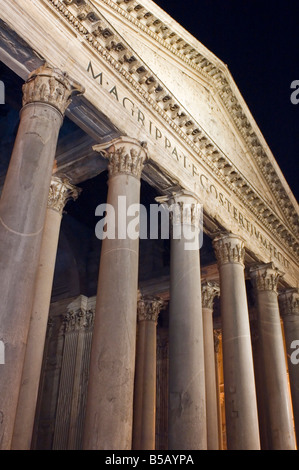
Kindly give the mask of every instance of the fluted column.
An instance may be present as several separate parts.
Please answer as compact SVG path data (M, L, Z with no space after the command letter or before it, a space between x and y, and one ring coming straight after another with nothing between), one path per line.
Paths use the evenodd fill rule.
M204 346L205 374L206 398L207 426L207 450L219 450L218 410L217 399L216 372L214 345L213 314L213 306L214 298L219 295L220 290L218 285L213 282L204 282L201 287L202 289L202 308L203 324Z
M238 235L224 234L215 238L213 242L217 259L220 278L220 292L222 327L225 403L227 434L227 442L228 450L254 450L260 448L258 421L254 374L247 301L244 272L244 261L245 249L243 240Z
M161 202L167 202L172 214L172 229L170 263L170 301L169 324L169 394L168 435L169 449L174 450L207 449L204 356L203 331L202 315L199 246L200 218L202 206L194 195L185 190L169 198L156 198ZM190 250L192 243L192 234L195 245Z
M156 400L156 364L157 356L156 352L157 348L157 322L160 311L164 304L160 298L143 297L138 302L137 309L138 325L137 336L136 359L135 377L134 400L133 431L133 450L155 450L155 445Z
M21 450L26 450L30 449L35 413L43 355L54 274L61 221L63 210L68 200L77 198L80 191L72 185L68 179L64 177L53 176L51 182L49 194L38 267L35 286L35 290L23 370L12 444L12 449Z
M296 435L297 445L298 447L299 439L299 293L298 289L289 289L279 294L279 301L280 311L283 321L287 354L288 362L289 377L291 390L293 409Z
M263 401L266 411L268 442L271 450L291 450L295 448L295 438L292 419L292 409L290 395L288 387L287 376L285 352L279 310L277 288L278 283L283 274L271 262L250 268L250 273L254 288L257 304L257 321L261 355L260 360L262 364L263 372L263 387L266 397Z
M89 369L90 350L91 340L94 318L94 302L84 296L81 296L68 306L67 313L63 315L64 343L62 354L61 368L58 395L56 409L55 423L52 447L53 450L80 450L82 445L82 435L83 431L86 394L87 389L86 385Z
M104 238L102 244L91 358L91 364L87 402L84 444L85 449L110 449L127 450L131 448L132 436L133 402L136 338L136 308L137 302L139 241L138 237L130 237L123 231L128 227L121 217L126 217L129 206L139 204L140 197L140 179L143 165L147 156L144 145L133 139L121 137L109 144L94 146L95 150L102 152L109 158L109 182L107 203L115 210L116 238ZM110 218L107 222L107 234L110 229L109 224L114 222Z
M70 102L71 95L75 92L83 92L82 88L62 72L44 65L30 74L23 87L23 105L20 116L20 122L0 202L0 299L0 338L4 342L6 363L1 369L0 382L0 449L10 449L17 405L25 352L26 339L29 327L35 281L46 211L47 200L58 136L65 111Z

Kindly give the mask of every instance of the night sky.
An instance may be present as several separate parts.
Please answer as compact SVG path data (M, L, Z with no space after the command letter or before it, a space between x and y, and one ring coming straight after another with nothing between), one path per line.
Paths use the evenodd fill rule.
M299 200L298 168L299 152L299 105L292 104L290 98L292 92L291 83L299 78L299 0L258 0L182 0L178 1L164 0L153 0L227 65L238 87L283 173L295 197Z

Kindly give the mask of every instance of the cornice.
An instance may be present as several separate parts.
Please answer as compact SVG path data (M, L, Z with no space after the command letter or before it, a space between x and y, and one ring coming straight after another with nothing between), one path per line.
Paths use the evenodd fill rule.
M243 205L248 208L255 217L287 250L291 249L294 255L299 259L299 245L297 235L299 226L297 213L282 185L278 194L277 189L271 189L288 221L288 227L281 219L272 208L241 173L199 125L176 100L170 92L149 69L103 16L90 0L42 0L47 4L52 6L57 13L83 37L88 45L132 86L134 90L172 129L196 154L219 180L235 194ZM235 121L249 148L254 148L254 154L264 176L269 179L275 170L236 97L224 73L219 67L215 66L200 53L190 48L185 47L181 40L176 50L171 43L175 39L169 30L163 33L163 27L151 19L151 25L143 24L140 19L131 15L135 7L129 12L118 5L122 3L133 5L138 3L132 0L117 3L111 0L101 0L173 52L207 78L212 79L220 97ZM285 207L281 202L288 199L289 212L292 212L292 218L286 214ZM281 184L278 174L274 182L277 187ZM150 26L156 28L159 32L150 30ZM142 18L146 18L145 12Z

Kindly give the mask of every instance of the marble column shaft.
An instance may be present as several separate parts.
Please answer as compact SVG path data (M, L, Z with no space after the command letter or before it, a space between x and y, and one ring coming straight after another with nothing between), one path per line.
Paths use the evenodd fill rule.
M205 383L203 331L201 293L199 243L195 249L188 249L192 230L198 242L199 239L201 205L193 194L184 191L166 199L170 208L174 208L172 218L172 229L170 261L170 301L169 324L169 393L168 436L169 450L207 450ZM157 198L158 202L163 202L163 198Z
M45 218L48 194L58 136L65 110L69 104L72 93L84 90L58 70L45 65L30 74L23 87L23 106L20 117L20 122L0 201L0 296L1 300L0 311L0 339L4 342L6 363L1 369L0 386L0 449L10 449L21 378L34 291L34 286Z
M30 450L31 442L34 421L43 356L52 288L61 221L63 210L65 205L70 198L76 199L79 193L78 189L71 185L68 179L64 177L53 176L51 182L49 194L38 267L35 285L35 291L28 336L21 384L12 443L12 449L17 450Z
M203 323L204 345L205 371L206 399L207 421L207 450L219 450L218 410L217 397L216 374L216 370L214 344L213 315L213 303L215 296L219 296L219 289L218 285L212 282L204 282L202 285L202 309Z
M146 148L134 139L122 137L109 144L96 146L93 148L109 157L109 182L107 203L115 209L116 238L105 238L102 243L96 307L92 345L84 440L84 449L131 450L132 438L133 404L137 318L136 314L138 279L139 237L134 239L126 234L118 237L119 218L126 216L128 208L131 204L139 204L140 196L140 178L143 165L147 157ZM119 195L124 197L125 207L119 209Z
M223 423L222 414L223 412L221 402L222 402L221 397L221 386L220 382L222 374L222 359L220 355L222 348L222 330L218 328L214 330L214 339L215 361L216 388L217 403L218 419L218 434L219 450L223 450L224 446L223 429Z
M157 330L157 322L159 313L163 305L163 300L156 298L151 298L144 297L139 300L137 309L138 323L136 357L134 400L133 433L133 443L132 448L135 450L155 450L155 445L156 404L156 390Z
M227 444L228 450L255 450L260 449L259 431L252 352L244 270L244 257L245 253L244 242L239 236L231 234L224 234L215 238L213 242L218 263L220 279L220 293L222 326L224 382L227 437Z
M273 263L269 263L250 268L250 272L256 296L258 313L257 314L258 338L259 338L263 377L263 387L266 397L263 401L265 408L266 406L265 415L267 422L267 439L270 450L291 450L295 448L295 438L292 419L292 409L290 396L287 379L286 361L280 317L278 301L277 286L282 273L275 267Z
M289 289L279 294L279 301L280 311L283 321L287 354L288 362L289 377L291 390L295 427L297 446L299 442L299 294L298 289Z

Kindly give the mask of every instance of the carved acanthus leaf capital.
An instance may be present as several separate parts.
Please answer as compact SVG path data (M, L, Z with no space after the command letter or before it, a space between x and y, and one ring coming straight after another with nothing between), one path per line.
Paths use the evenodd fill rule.
M206 281L204 282L203 282L201 287L202 293L202 307L208 309L213 310L213 304L215 297L220 295L220 289L218 283L210 281Z
M145 142L140 142L134 139L126 137L119 137L108 143L93 146L93 150L101 153L105 157L109 159L108 169L110 178L119 174L126 174L140 179L143 167L148 157L147 150Z
M93 327L94 318L96 303L96 298L92 297L88 298L82 295L80 295L67 306L67 311L62 317L62 333L69 333L87 331L91 331Z
M31 73L22 88L23 94L23 106L32 103L45 103L54 106L63 116L71 101L71 96L75 94L82 94L85 90L79 83L73 80L65 73L56 68L53 68L47 64L46 63Z
M51 183L48 196L48 202L47 207L58 212L62 214L64 208L67 202L71 199L76 200L81 192L81 189L76 187L70 183L68 178L65 177L53 176L51 180Z
M293 288L295 289L289 289L281 293L280 294L278 298L279 300L280 312L283 317L290 315L299 315L299 293L298 289Z
M137 313L138 321L151 321L157 323L159 314L161 310L165 307L165 301L159 298L148 296L150 297L142 297L138 300L137 305Z
M171 220L172 222L172 226L190 225L200 229L202 228L202 209L203 207L199 200L195 194L189 191L185 190L181 190L180 192L174 193L170 196L160 196L155 198L156 201L161 204L169 211Z
M243 239L240 236L228 233L226 234L222 234L216 237L213 241L213 245L218 264L219 266L230 263L236 263L240 264L244 266L245 247Z
M68 333L78 331L82 331L87 330L92 328L94 319L94 310L92 309L86 310L81 308L76 310L70 310L64 315L63 320L65 329L65 333Z
M275 267L273 262L269 262L271 263L259 265L254 267L251 267L249 272L254 286L256 290L261 291L273 291L277 293L277 288L280 278L285 274Z

